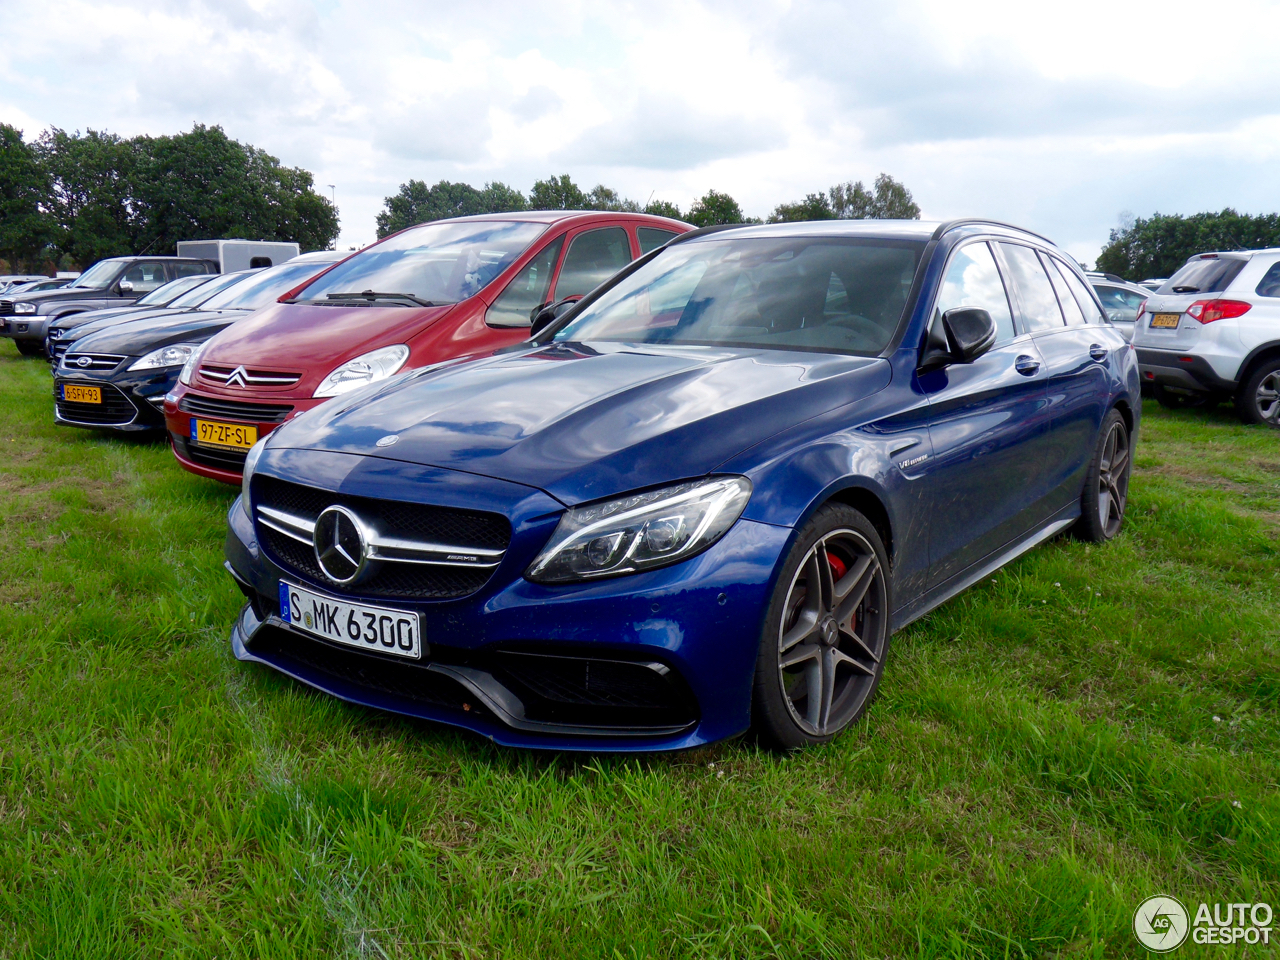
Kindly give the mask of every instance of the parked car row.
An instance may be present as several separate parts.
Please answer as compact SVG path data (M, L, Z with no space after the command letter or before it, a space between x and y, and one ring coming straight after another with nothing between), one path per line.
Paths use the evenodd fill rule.
M242 487L228 514L227 569L247 599L230 637L233 653L348 701L464 727L508 745L583 750L645 751L686 748L755 729L764 741L786 749L828 742L863 714L884 673L890 635L1046 538L1065 530L1101 543L1121 531L1141 404L1137 357L1078 266L1042 236L990 221L834 221L702 229L640 214L551 212L468 217L409 228L336 263L315 259L211 279L155 304L50 329L58 422L109 429L165 429L182 467Z

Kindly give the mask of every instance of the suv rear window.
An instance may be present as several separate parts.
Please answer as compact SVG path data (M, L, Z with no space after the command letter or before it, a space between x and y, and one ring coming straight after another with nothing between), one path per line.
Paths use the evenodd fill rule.
M1158 289L1157 294L1184 294L1215 293L1224 291L1244 267L1247 260L1235 257L1213 257L1211 258L1197 258L1189 261Z

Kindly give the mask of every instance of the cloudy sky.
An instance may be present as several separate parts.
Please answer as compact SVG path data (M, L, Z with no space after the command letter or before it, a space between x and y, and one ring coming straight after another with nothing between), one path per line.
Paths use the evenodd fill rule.
M381 200L407 179L500 180L526 191L535 179L567 171L584 188L602 182L641 202L656 196L686 206L710 187L730 192L752 216L839 182L889 173L907 184L929 218L977 215L1009 220L1046 234L1089 263L1121 215L1234 208L1252 213L1280 210L1280 3L1080 2L1068 5L986 0L898 0L888 3L763 0L436 2L317 0L0 0L6 50L0 61L0 118L33 137L47 126L160 135L208 123L313 172L322 191L335 184L345 247L370 241Z

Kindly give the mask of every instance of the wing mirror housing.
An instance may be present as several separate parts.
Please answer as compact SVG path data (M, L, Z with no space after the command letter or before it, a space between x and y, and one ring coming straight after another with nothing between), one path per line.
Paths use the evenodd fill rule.
M931 324L919 368L922 373L953 364L966 364L971 363L989 351L996 341L997 333L994 322L986 309L972 307L957 307L946 311Z
M126 280L122 280L117 284L117 288L121 295L131 293L134 291L134 286L131 281Z
M574 307L582 296L571 296L552 303L542 305L532 311L531 337L535 336Z

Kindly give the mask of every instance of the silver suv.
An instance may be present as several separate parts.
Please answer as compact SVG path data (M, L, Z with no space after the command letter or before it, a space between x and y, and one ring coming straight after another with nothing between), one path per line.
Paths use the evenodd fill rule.
M1232 399L1242 421L1280 428L1280 248L1267 250L1204 253L1191 258L1148 299L1135 324L1132 343L1136 346L1141 376L1163 406L1176 406Z

